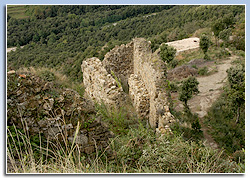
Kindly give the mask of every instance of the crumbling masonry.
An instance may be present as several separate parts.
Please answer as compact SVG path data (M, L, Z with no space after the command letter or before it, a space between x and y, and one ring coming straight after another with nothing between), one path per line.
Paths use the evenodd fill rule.
M152 53L150 44L151 43L142 38L135 38L134 40L126 45L117 46L108 53L106 54L104 59L102 62L97 58L90 58L83 61L82 65L83 79L86 89L87 95L98 102L103 102L108 105L118 107L122 106L125 101L127 95L124 90L129 92L129 96L140 118L148 119L149 123L152 128L165 129L170 130L169 125L175 121L172 115L169 111L169 105L167 100L166 87L166 68L164 62L162 61L157 53ZM122 88L117 81L118 78L122 84Z

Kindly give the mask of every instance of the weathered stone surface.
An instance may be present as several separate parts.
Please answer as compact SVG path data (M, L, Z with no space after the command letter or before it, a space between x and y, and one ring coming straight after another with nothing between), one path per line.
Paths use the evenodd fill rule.
M121 81L126 92L128 91L128 79L131 73L132 74L134 70L133 65L135 64L133 63L134 49L133 41L126 45L122 44L121 46L117 46L111 50L111 51L106 54L104 59L102 63L103 63L103 65L109 74L111 74L111 72L114 72L116 75Z
M91 98L99 103L103 103L102 102L110 107L111 106L119 107L121 106L123 101L126 99L126 95L123 91L122 87L119 87L117 82L116 81L112 76L112 75L107 72L102 63L98 58L93 57L93 58L86 59L82 64L83 80L83 82L86 88L85 91L88 95Z
M178 55L184 52L190 51L194 51L199 50L200 47L199 46L200 39L196 37L190 37L192 38L188 38L180 40L169 42L165 44L169 44L168 45L173 47L177 50L176 55Z
M152 54L150 44L149 42L142 38L134 39L134 73L138 75L145 86L149 95L150 106L149 115L149 122L151 127L156 128L167 125L165 123L170 121L165 120L170 118L168 116L165 112L169 112L169 110L166 91L165 92L166 84L166 78L165 74L166 68L164 62L160 58L157 53Z
M61 137L66 137L69 142L73 142L78 122L80 123L80 128L75 139L75 142L83 153L88 153L95 152L96 148L101 149L107 148L109 139L110 138L114 137L114 135L102 121L101 117L97 116L93 102L80 96L75 90L60 88L54 85L48 88L38 88L48 86L48 82L44 81L38 77L33 75L26 75L26 79L21 79L18 74L12 73L7 76L8 83L7 90L7 125L10 126L14 124L19 129L25 129L31 137L40 134L38 133L44 134L47 139L59 141L64 144L65 140ZM106 151L111 153L110 156L112 156L112 151ZM92 143L93 139L95 140L95 144ZM103 143L104 140L107 143Z
M134 74L131 74L129 80L128 78L129 90L129 94L132 101L134 107L140 118L144 118L148 119L149 113L150 104L149 103L149 95L147 90L144 84L138 76Z
M84 61L82 65L83 77L83 81L86 87L86 93L98 102L103 102L108 105L120 105L124 96L122 90L124 89L116 87L118 86L111 74L112 73L122 81L123 86L128 84L129 95L136 110L139 117L148 119L152 128L162 128L169 127L174 120L173 117L169 111L167 97L165 90L166 86L166 70L165 63L160 58L158 52L152 53L150 42L149 42L142 38L135 38L134 40L126 45L117 46L106 55L103 64L98 58L91 58Z

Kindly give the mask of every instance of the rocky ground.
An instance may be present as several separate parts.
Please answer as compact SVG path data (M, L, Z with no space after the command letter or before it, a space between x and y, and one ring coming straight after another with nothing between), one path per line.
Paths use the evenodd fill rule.
M101 149L107 148L109 139L114 136L107 126L102 120L102 117L98 115L93 102L92 101L80 96L77 92L71 89L61 87L55 83L46 81L39 77L29 73L21 74L13 70L8 72L7 81L7 125L11 126L15 125L17 129L21 129L28 133L31 136L36 136L41 133L48 141L59 142L65 145L65 142L74 143L78 146L81 152L88 154L95 152L96 148ZM110 157L112 156L112 152L107 151Z

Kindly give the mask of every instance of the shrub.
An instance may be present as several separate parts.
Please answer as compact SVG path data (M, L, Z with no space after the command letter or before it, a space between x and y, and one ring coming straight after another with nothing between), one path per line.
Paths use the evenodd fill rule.
M219 34L219 38L223 40L223 42L224 40L226 44L227 44L229 40L229 36L232 34L232 30L229 28L230 29L225 29L220 32Z
M199 42L200 47L202 50L204 54L204 59L208 59L208 57L207 52L209 47L211 43L210 38L209 40L208 36L204 35L202 35L200 39L200 44Z
M188 141L184 141L181 136L171 136L163 135L157 142L153 144L146 147L143 151L142 155L139 160L139 166L142 172L168 173L203 173L236 172L240 172L245 171L234 162L230 162L230 160L222 158L222 153L197 143Z
M176 53L176 49L174 47L170 46L166 45L168 44L164 44L160 46L160 55L163 61L167 63L168 63L172 62L174 58Z
M56 78L54 73L48 70L44 70L40 72L39 76L43 79L47 81L54 81Z
M99 105L96 105L98 112L102 117L103 118L102 120L108 124L110 128L110 130L116 134L117 135L124 135L128 133L129 131L130 126L137 125L138 123L138 119L135 117L134 117L132 113L130 115L128 112L127 107L115 108L109 108L103 103Z
M245 103L245 66L243 65L239 65L235 67L231 67L231 68L227 70L228 75L228 79L230 87L230 88L228 91L228 99L234 108L232 109L237 115L236 124L239 120L240 113L240 109Z
M173 68L174 68L178 65L178 61L174 59L175 60L173 60L168 64Z
M242 148L245 148L245 130L244 132L245 126L245 69L244 65L240 64L227 70L228 76L228 86L224 87L224 92L216 102L212 106L208 112L208 116L206 117L206 121L211 127L211 133L216 142L222 147L224 147L228 153L233 153L238 150L242 150Z
M199 82L198 82L196 78L192 76L190 76L190 77L182 82L181 89L180 93L179 98L180 101L184 102L185 107L189 107L187 105L187 101L192 98L193 95L198 93L199 92L198 87Z
M197 141L199 139L201 138L199 137L203 137L203 132L202 134L201 126L199 122L199 118L197 116L194 121L192 123L192 132L191 130L193 137L193 139Z
M201 75L207 75L208 73L208 69L206 65L205 67L198 69L198 74Z

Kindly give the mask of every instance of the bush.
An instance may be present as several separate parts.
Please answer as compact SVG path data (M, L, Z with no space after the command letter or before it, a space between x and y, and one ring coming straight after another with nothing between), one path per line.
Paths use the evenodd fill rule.
M201 75L208 75L208 69L205 65L205 67L198 69L198 74Z
M241 150L245 148L245 130L244 132L245 126L245 69L244 65L240 64L235 67L231 67L231 68L227 70L228 76L228 86L224 87L224 92L216 102L212 106L208 112L208 116L206 117L206 121L211 127L211 133L216 142L222 147L224 147L228 153L232 154L236 151Z
M96 105L96 109L98 110L98 115L99 113L102 117L102 120L107 123L110 128L110 130L116 134L117 135L125 135L129 132L129 128L134 125L138 125L138 121L140 121L135 117L134 117L132 113L129 114L127 109L125 109L129 106L125 107L122 107L118 109L116 108L112 108L108 107L103 103L99 105Z
M39 76L43 79L47 81L51 81L50 82L55 80L56 78L54 73L48 70L44 70L40 72Z
M200 47L202 50L204 54L204 59L209 59L208 55L207 54L208 49L211 44L211 42L207 35L205 35L203 34L200 39L200 44L199 42Z
M181 87L181 91L179 95L179 100L183 102L184 102L184 104L187 109L188 105L187 107L187 101L192 98L193 95L199 93L198 86L199 83L195 77L191 76L189 78L183 81Z
M169 63L170 67L174 68L178 65L178 61L174 59L175 60L173 60Z
M160 55L163 61L167 63L171 63L174 59L176 53L176 49L174 47L170 46L166 45L168 44L164 44L160 46Z
M241 166L239 166L234 162L230 162L230 160L222 158L222 153L197 143L188 141L184 141L181 136L171 136L163 135L157 142L153 144L146 147L143 151L142 155L139 160L139 166L142 172L168 173L203 173L236 172L242 172Z

